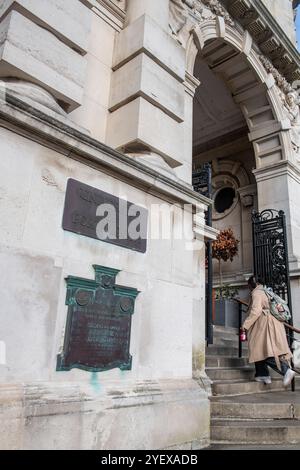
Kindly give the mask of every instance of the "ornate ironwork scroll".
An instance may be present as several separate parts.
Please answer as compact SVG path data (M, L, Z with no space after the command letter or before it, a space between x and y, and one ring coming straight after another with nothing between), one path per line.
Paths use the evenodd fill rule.
M252 213L254 270L255 275L261 277L267 286L272 288L277 294L288 302L289 307L292 313L291 290L290 283L286 226L286 221L284 211L279 211L271 209L267 209L260 213L254 212ZM294 338L289 337L290 347ZM292 318L289 324L293 324Z
M269 209L259 213L253 213L252 217L253 223L254 262L254 270L256 274L262 277L267 285L273 288L274 291L284 299L289 300L289 292L290 288L289 277L288 254L287 249L286 228L285 215L283 211L278 211Z

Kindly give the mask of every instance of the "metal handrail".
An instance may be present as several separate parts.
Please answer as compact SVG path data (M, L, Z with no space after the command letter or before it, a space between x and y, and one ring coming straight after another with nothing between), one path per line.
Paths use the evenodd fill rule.
M298 329L292 325L289 324L285 322L283 322L284 326L293 331L300 334L300 329ZM240 299L236 298L232 299L234 300L240 304L241 305L243 305L249 307L249 304L246 302Z
M240 359L242 356L242 346L243 342L240 339L240 330L242 326L242 322L243 306L250 306L246 302L236 298L234 298L235 301L238 302L239 306L239 311L238 324L239 334L238 332L239 337L238 356Z

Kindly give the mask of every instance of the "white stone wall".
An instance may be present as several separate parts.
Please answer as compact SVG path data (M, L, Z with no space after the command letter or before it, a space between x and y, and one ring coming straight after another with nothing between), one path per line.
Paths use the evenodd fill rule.
M2 128L1 137L0 189L2 202L0 208L2 222L0 230L1 271L2 297L5 313L0 320L0 339L6 343L7 365L0 365L0 402L8 405L0 409L3 426L0 441L0 448L96 448L100 449L161 448L183 444L187 447L207 445L209 433L209 405L206 393L192 379L193 371L192 344L196 342L199 361L197 365L199 374L204 367L204 329L202 269L199 265L198 255L186 250L184 241L168 240L148 240L147 252L142 254L62 230L62 217L67 179L71 177L90 185L149 208L165 201L53 150ZM69 372L56 372L56 357L61 348L67 313L65 276L72 275L93 279L93 263L120 269L116 283L137 288L140 292L133 317L130 351L133 357L132 371L121 372L117 369L101 373L92 373L74 369ZM7 386L11 391L7 404ZM193 330L197 326L196 339ZM66 417L66 408L70 414Z
M209 401L200 381L205 381L204 248L196 252L186 250L185 240L150 240L145 255L64 231L61 225L67 178L71 177L150 209L152 204L170 204L191 187L193 94L199 83L193 76L193 59L208 40L217 39L217 45L241 52L220 67L246 117L255 150L257 167L264 170L257 176L259 208L273 207L287 211L294 284L298 286L300 227L297 205L300 179L297 170L282 168L290 160L296 161L289 137L289 122L285 119L272 76L268 75L255 50L250 36L233 30L222 17L205 10L210 19L202 31L200 22L190 37L186 29L178 36L169 34L169 0L129 0L125 16L125 1L95 0L3 0L0 5L0 79L32 108L20 119L18 107L10 109L9 120L15 123L15 130L0 129L0 247L3 313L0 317L0 339L6 346L6 364L0 364L0 390L1 448L140 449L181 447L188 449L206 446L209 440ZM131 349L133 363L131 371L121 372L117 369L95 374L83 371L56 372L56 358L62 347L67 312L65 276L72 275L93 279L92 263L121 269L116 282L140 290L132 322ZM137 168L122 173L109 158L108 151L99 152L98 142L104 142L172 179L164 181L153 170L147 186L141 175L147 171ZM273 12L286 31L291 31L289 4L280 14L272 1ZM98 141L77 140L75 150L70 138L81 129ZM57 136L56 119L65 126L66 141L62 142ZM172 229L178 226L181 212L178 208L172 219ZM12 128L5 120L8 111L1 101L1 120ZM219 53L212 44L206 61ZM239 224L236 212L232 221L238 232ZM274 179L282 190L274 195ZM40 116L32 123L31 113ZM294 289L295 304L299 296ZM187 183L178 189L179 181Z
M106 134L107 122L109 114L109 101L112 71L113 50L117 32L106 20L106 16L99 16L98 11L90 10L87 9L90 19L90 32L87 38L87 52L86 57L87 65L83 90L83 97L81 106L70 114L70 119L87 130L93 138L97 139L102 142L106 142Z

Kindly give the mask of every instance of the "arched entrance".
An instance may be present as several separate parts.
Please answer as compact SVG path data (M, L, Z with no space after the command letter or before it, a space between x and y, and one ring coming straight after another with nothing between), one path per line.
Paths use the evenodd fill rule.
M300 228L295 229L291 221L293 217L288 191L288 172L284 169L287 165L296 163L291 127L284 110L285 94L290 86L287 82L271 74L269 65L266 59L260 55L249 34L225 23L222 16L200 22L193 30L187 46L187 76L194 79L195 93L192 104L194 117L193 136L193 167L195 168L208 161L212 162L213 176L213 196L215 200L213 215L213 226L218 229L232 228L237 238L241 241L239 256L235 261L224 266L225 282L240 288L244 285L247 277L253 270L252 263L251 211L269 208L284 210L287 216L290 254L290 263L297 263L295 255L297 234ZM288 192L275 190L284 186Z

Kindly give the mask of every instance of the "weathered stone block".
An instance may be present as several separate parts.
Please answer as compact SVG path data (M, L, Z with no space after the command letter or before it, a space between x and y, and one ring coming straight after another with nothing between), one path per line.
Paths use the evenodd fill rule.
M183 82L185 78L185 51L168 33L161 29L159 25L149 17L144 15L124 29L117 37L113 62L113 68L117 69L131 58L141 52L144 52L149 55Z
M127 148L137 143L162 156L169 165L174 168L181 165L183 150L183 128L164 112L154 106L143 98L137 98L110 114L108 119L107 140L107 144L117 149Z
M86 59L80 55L62 42L50 32L34 23L16 11L11 11L3 20L0 26L0 77L14 77L33 82L48 90L62 105L67 111L71 111L81 104L85 73Z
M190 449L198 441L198 447L204 447L209 442L209 401L205 392L191 379L132 383L131 387L118 383L118 389L111 383L99 388L81 384L70 385L54 383L50 384L40 383L0 387L0 413L2 428L0 439L0 449L19 449L34 450L38 449L65 450L129 450L164 449L168 448L179 449L185 448Z
M3 0L0 4L0 18L11 10L17 10L37 24L47 29L57 35L60 39L71 47L77 49L80 53L85 54L87 50L91 17L91 12L79 0L16 0Z
M145 99L164 111L174 119L179 122L183 122L184 118L184 102L185 94L183 85L173 76L159 65L151 58L145 54L140 54L113 73L112 80L110 106L110 110L114 111L134 98L142 95Z

